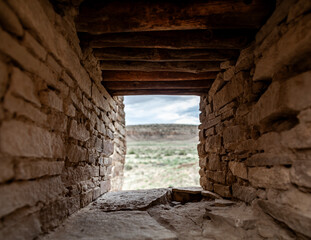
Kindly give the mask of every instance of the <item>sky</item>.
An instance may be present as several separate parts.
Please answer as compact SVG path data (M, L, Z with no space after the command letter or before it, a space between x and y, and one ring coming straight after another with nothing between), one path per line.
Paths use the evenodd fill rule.
M125 96L124 98L126 118L126 125L150 124L154 124L156 123L161 124L165 123L176 124L199 124L199 102L200 98L197 96L177 96L155 95L148 96Z

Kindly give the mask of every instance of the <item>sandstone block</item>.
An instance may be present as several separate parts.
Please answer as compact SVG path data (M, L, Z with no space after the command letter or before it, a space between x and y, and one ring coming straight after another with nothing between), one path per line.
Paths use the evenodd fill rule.
M18 180L22 180L38 178L45 176L47 176L60 175L64 166L64 162L62 161L31 161L27 160L29 161L19 161L16 166L15 169L15 178Z
M228 144L232 143L239 142L245 139L244 134L245 136L245 130L239 125L235 126L233 126L225 128L223 132L223 142L225 146Z
M213 83L208 93L208 96L211 101L212 99L218 90L225 84L224 81L223 77L223 73L219 73Z
M283 131L281 134L281 141L282 145L289 148L300 149L307 149L311 147L311 127L307 124L298 124L298 125L291 129L287 131Z
M19 208L26 206L33 206L40 201L42 202L46 202L56 197L64 191L63 185L60 177L52 177L50 178L44 178L36 181L16 182L9 184L2 185L0 188L0 196L1 194L0 203L1 207L0 212L1 217L6 215L10 213Z
M33 103L39 107L41 106L40 102L38 98L35 94L35 89L33 81L27 75L17 68L14 68L12 74L11 79L12 79L9 91Z
M91 188L89 191L88 189L88 191L81 194L80 205L81 209L82 208L86 206L90 203L92 202L93 194L93 192Z
M311 237L311 221L310 216L307 215L308 213L301 212L294 209L285 205L276 204L268 201L260 200L259 199L258 204L263 210L265 212L271 216L279 221L284 223L289 227L295 231L300 233L305 236L310 237Z
M211 136L215 134L215 130L213 126L212 128L206 129L205 132L205 137Z
M246 186L242 186L236 183L232 185L232 193L233 197L237 198L245 202L249 203L254 200L257 196L257 192L254 188Z
M99 187L95 187L93 190L93 194L92 199L93 201L97 199L101 194L101 188Z
M214 184L214 192L225 198L230 198L231 196L230 188L229 186L225 186L220 184Z
M13 178L14 176L14 165L12 159L1 156L0 159L0 183L4 182Z
M65 104L64 107L64 112L67 116L71 117L75 117L76 113L76 111L75 107L71 104Z
M32 36L31 34L26 31L25 34L23 41L23 45L32 53L33 53L33 55L37 56L40 60L44 61L46 60L47 52Z
M20 37L23 36L24 31L22 26L18 18L14 13L7 5L4 1L1 1L0 4L0 22L3 27L8 31Z
M290 178L289 169L288 169L284 167L274 166L276 167L269 168L261 167L249 168L248 171L248 176L249 180L254 187L272 188L285 190L289 188Z
M36 108L31 104L20 98L14 97L10 92L5 96L4 103L4 108L8 110L9 112L17 114L19 116L23 116L33 121L41 124L45 124L47 121L47 115L43 113L38 109Z
M72 120L71 123L69 134L69 136L81 141L86 141L90 138L90 134L89 132L83 124L78 124L76 120Z
M283 153L260 153L253 155L245 161L246 166L254 167L259 166L267 166L284 165L288 165L292 163L293 156Z
M114 143L111 141L109 141L103 140L103 153L104 157L108 157L113 154L114 150Z
M50 158L54 157L58 158L62 158L64 151L63 152L64 146L63 141L58 135L51 133L44 129L14 120L3 122L0 132L0 142L1 150L6 153L10 154L13 156L38 157L45 157Z
M235 61L231 60L229 60L227 61L221 62L220 65L220 69L224 69L225 70L229 68L234 66L235 65Z
M207 177L211 179L215 182L225 184L226 182L226 175L224 171L206 171L206 173Z
M229 68L223 73L223 80L226 81L230 81L233 77L235 73L235 67L233 66Z
M311 28L311 14L306 15L286 32L279 40L266 51L262 54L263 56L256 64L253 80L255 81L269 79L273 77L275 73L279 71L282 67L294 64L297 62L306 58L306 56L310 55L311 48L310 44L311 38L311 33L306 30Z
M235 72L243 71L248 70L251 68L254 63L254 53L253 55L254 50L254 46L252 44L251 46L242 50L241 51L235 66Z
M224 86L220 91L215 94L213 101L213 105L214 111L215 111L234 100L236 98L243 93L244 89L244 82L249 76L249 74L245 72L239 72L233 77L231 81Z
M206 152L217 153L219 150L220 152L222 140L220 135L214 135L216 136L211 136L207 138L205 145L205 150Z
M110 181L108 180L106 181L101 181L100 186L101 190L101 194L103 194L109 191L111 187Z
M77 145L71 144L70 144L67 149L67 156L69 161L72 162L80 162L87 161L87 149L83 148Z
M92 87L92 98L97 106L101 109L107 112L110 110L110 107L108 102L100 92L95 84L93 84Z
M300 0L294 5L290 7L287 19L287 23L288 23L292 21L299 16L311 10L311 2L307 0Z
M220 160L219 155L215 154L210 154L208 160L208 165L207 165L209 170L221 170Z
M58 74L61 74L62 70L62 68L51 55L48 55L47 58L46 63L47 61L47 63L52 69L52 70Z
M45 91L40 93L40 99L43 104L50 107L55 109L61 112L63 112L63 102L61 98L53 91Z
M64 114L60 113L57 112L57 113L50 114L48 117L48 124L49 126L53 131L66 132L67 128L67 125L68 119Z
M0 98L2 98L5 94L6 93L6 89L9 77L9 73L8 68L6 64L4 62L0 61Z
M62 175L62 180L64 183L66 187L68 187L76 184L82 181L84 181L92 178L92 173L93 169L87 164L83 166L69 167L67 167L63 170Z
M221 120L221 116L219 116L215 118L210 120L206 121L199 125L199 129L208 129L218 124Z
M291 169L290 174L291 181L295 184L301 187L311 188L311 161L309 160L299 160L295 161Z
M235 162L231 161L230 163L229 161L229 168L233 175L234 175L243 179L247 179L247 169L244 163L239 162Z

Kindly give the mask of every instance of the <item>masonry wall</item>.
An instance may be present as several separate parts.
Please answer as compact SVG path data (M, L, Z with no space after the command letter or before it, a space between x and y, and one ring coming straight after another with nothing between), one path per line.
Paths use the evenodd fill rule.
M222 72L218 76L207 95L201 97L200 110L200 143L198 147L200 158L200 183L204 189L213 191L226 198L235 198L251 204L256 204L266 213L279 222L283 223L296 233L296 237L311 237L311 106L311 16L310 12L311 2L306 0L281 0L272 16L256 35L256 40L246 49L242 50L237 62L225 62L221 64ZM261 231L264 236L269 230Z
M125 127L123 97L112 98L101 85L101 71L90 50L80 48L73 20L76 13L76 6L61 5L56 2L52 5L48 0L9 0L0 2L0 201L0 239L32 239L60 224L65 218L107 191L120 189L122 185L123 168L125 151Z

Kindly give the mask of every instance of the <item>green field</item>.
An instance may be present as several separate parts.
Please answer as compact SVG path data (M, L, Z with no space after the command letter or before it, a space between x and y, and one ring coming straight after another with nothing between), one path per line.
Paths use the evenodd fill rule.
M126 144L128 145L124 173L124 181L123 190L146 189L152 188L169 187L198 186L199 184L199 177L198 170L199 172L198 156L196 148L196 141L191 141L130 141Z

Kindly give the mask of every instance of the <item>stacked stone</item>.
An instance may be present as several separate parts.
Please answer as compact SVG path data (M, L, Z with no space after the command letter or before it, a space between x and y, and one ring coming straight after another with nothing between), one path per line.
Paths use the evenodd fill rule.
M226 198L235 198L248 203L256 203L269 215L295 231L296 237L311 237L311 174L311 74L310 70L311 40L311 6L310 1L301 0L297 1L288 0L280 2L272 16L256 35L256 41L246 49L242 50L236 62L228 61L221 64L223 72L219 74L207 95L201 97L200 110L200 141L198 148L200 159L200 182L203 188L217 193ZM265 238L269 234L268 230L261 233Z
M73 22L74 8L62 8L64 17L54 11L53 7L48 0L38 1L9 0L0 2L0 146L0 239L16 239L16 236L21 236L25 239L32 239L58 225L68 216L111 189L120 189L122 182L125 148L125 128L123 99L119 97L112 98L100 84L102 79L97 63L92 62L91 53L80 49Z

